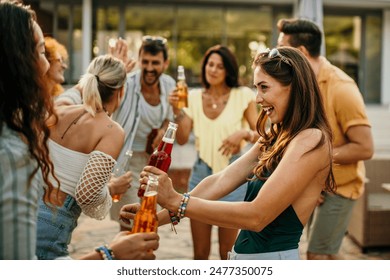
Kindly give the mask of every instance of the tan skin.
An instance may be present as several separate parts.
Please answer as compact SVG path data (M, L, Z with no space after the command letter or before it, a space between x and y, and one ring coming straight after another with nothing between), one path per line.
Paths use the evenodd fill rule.
M203 110L205 115L210 119L216 119L221 114L224 109L226 104L223 102L218 102L219 100L227 102L229 95L230 89L225 82L226 71L223 65L222 58L217 54L212 54L209 59L206 69L206 77L211 87L205 92L202 95ZM219 148L219 149L223 155L230 155L239 153L241 140L245 140L253 143L259 138L255 128L257 115L256 102L250 102L244 113L244 117L248 122L252 132L250 132L246 129L239 130L225 139ZM177 121L179 125L177 131L176 140L178 144L182 145L188 142L189 137L193 127L193 121L185 114ZM177 108L178 95L176 90L169 95L169 101L173 108L174 115L179 115L181 110ZM212 108L212 103L216 103L214 102L221 104L215 109Z
M128 73L132 71L136 64L136 61L128 57L128 45L124 39L119 38L114 46L109 46L109 53L115 57L121 59L124 63L126 67L126 72ZM108 185L109 185L110 195L120 195L125 193L131 185L132 181L132 173L129 171L118 177L112 177ZM66 105L74 105L72 100L62 98L54 102L57 106ZM74 86L82 93L82 88L78 85Z
M66 63L61 56L60 52L56 52L54 60L50 63L50 67L47 73L47 78L48 76L47 82L49 87L49 91L52 92L55 85L64 83L65 79L64 74L64 72L68 67Z
M73 120L82 113L84 109L82 105L63 105L57 107L58 123L50 128L51 132L51 139L65 147L83 153L87 154L95 150L98 150L110 155L114 158L118 157L124 138L124 131L120 126L109 117L107 113L103 111L99 112L93 117L87 113L80 118L76 125L72 125L62 140L61 137L64 131ZM112 240L109 246L113 251L116 259L156 259L153 250L157 249L159 244L158 242L159 238L157 234L153 233L145 233L130 235L126 232L121 232ZM105 106L108 112L116 110L117 105L118 95L123 95L123 88L120 88L114 95L110 102ZM83 259L103 259L99 252L92 252L80 258ZM62 205L66 195L63 191L58 191L59 197L58 204Z
M370 126L360 125L350 127L346 132L344 136L348 139L347 143L341 146L334 147L333 152L333 162L336 164L347 164L354 163L358 161L370 159L373 155L374 150L373 141L371 130ZM297 47L305 56L307 58L315 73L317 75L321 66L321 62L320 57L315 58L311 57L308 51L304 46ZM280 32L278 40L278 46L291 46L289 43L289 38L290 36Z
M226 72L222 58L219 54L213 52L208 59L205 69L206 78L210 87L202 93L202 104L204 114L210 119L216 119L223 111L229 98L231 89L225 84ZM235 132L224 139L219 148L221 155L230 156L239 152L241 148L242 139L251 142L255 142L259 136L255 130L257 110L254 100L248 106L244 113L244 117L249 124L251 132L244 128ZM194 248L194 259L208 259L210 248L210 239L212 226L196 220L191 220L191 226ZM218 229L219 249L221 259L227 259L227 253L230 249L236 238L238 231L235 229L221 227ZM188 140L193 127L193 121L186 114L179 118L175 121L179 124L176 139L178 144L185 144ZM175 114L179 114L180 110L177 107L178 95L176 90L169 95L169 100ZM217 108L213 108L212 104L218 104Z
M348 141L342 145L333 147L333 162L336 164L348 164L355 163L358 161L368 160L373 157L374 149L371 127L364 125L356 125L349 128L345 133L345 137ZM321 66L321 57L312 57L305 46L299 46L298 48L305 56L308 60L317 77ZM290 36L281 32L278 38L278 46L291 46L290 42ZM327 255L315 254L308 252L308 259L333 259L336 257L332 255ZM324 201L324 197L320 196L318 203L320 206Z
M126 192L131 185L132 181L132 173L129 171L120 176L121 177L116 177L112 176L109 183L108 182L109 190L111 195L120 195ZM81 105L74 105L72 101L73 100L63 98L59 99L61 100L55 101L56 108L64 108L68 106L79 106ZM78 117L76 113L81 114L83 108L79 107L79 109L74 111L74 118ZM75 87L77 88L79 92L82 92L81 86L77 85ZM88 136L89 135L83 135L84 138ZM118 140L119 139L114 139L114 142ZM113 112L113 109L108 111ZM109 146L111 144L107 141ZM117 154L117 151L115 151L115 154ZM76 108L78 107L74 107L72 108ZM123 95L123 93L120 94ZM117 123L114 124L117 125Z
M116 259L134 259L132 260L142 259L151 260L156 258L154 251L158 249L159 243L159 236L155 233L139 233L130 235L124 232L117 234L109 244L109 246L114 252ZM35 37L37 44L36 48L38 56L38 61L39 69L42 73L43 76L49 68L49 63L45 56L44 37L41 29L37 23L33 21L33 26L35 33ZM103 256L93 250L89 253L81 257L80 259L93 260L101 260ZM96 149L109 150L105 148L106 144L106 139L100 141L96 141ZM57 136L53 136L54 141ZM111 152L114 156L115 151ZM89 143L91 147L94 144ZM51 122L52 118L47 121ZM118 129L119 133L120 129Z
M123 39L119 38L116 42L114 46L109 46L108 53L119 59L124 63L126 68L126 72L128 73L132 71L136 65L136 61L128 56L128 46L127 42Z
M166 70L169 64L169 60L164 60L163 53L161 52L154 56L149 53L141 52L138 62L139 67L146 71L142 73L141 82L141 91L146 101L151 105L157 106L160 102L160 89L158 81L159 76ZM128 57L128 45L125 40L119 38L114 46L109 48L109 53L122 60L125 64L127 72L131 72L136 65L136 61ZM126 192L132 182L132 173L129 171L119 177L112 177L109 183L110 194L112 195L119 194L120 195ZM152 147L156 148L160 142L170 121L166 120L158 131L157 135L152 143ZM56 105L73 105L73 100L63 98L56 101ZM82 89L78 85L74 86L82 93ZM123 227L121 230L125 230Z
M215 201L233 190L246 181L246 177L252 172L261 154L257 144L233 163L220 172L204 179L191 193L191 197L187 205L185 216L205 223L233 229L245 229L253 231L260 231L270 223L291 204L303 226L306 224L314 209L330 168L326 164L330 159L329 147L330 143L329 138L321 148L310 151L320 141L322 134L319 129L307 129L300 132L288 145L285 153L278 166L263 186L255 199L250 202L227 202ZM290 88L283 86L265 73L257 66L254 72L254 82L257 89L257 95L256 100L263 108L267 108L269 118L275 123L282 122L285 115L290 96ZM159 175L159 185L158 204L167 209L176 213L183 195L174 190L171 180L166 173L152 166L146 166L141 174L140 182L145 185L147 181L147 171ZM122 209L121 217L132 220L135 214L129 213L137 210L138 205L131 205ZM170 222L167 210L161 210L159 214L159 224L165 224Z
M160 102L160 93L159 78L162 73L168 68L169 64L169 60L164 60L163 52L160 52L155 55L142 51L141 50L139 60L138 62L142 72L141 77L141 92L146 102L153 106L157 106ZM153 149L157 147L162 139L165 132L168 126L169 121L165 120L162 126L159 130L155 138L152 143Z
M146 102L153 106L156 106L160 104L160 93L159 78L162 73L166 70L169 64L169 60L164 60L163 52L160 52L155 55L147 52L141 51L139 57L138 63L141 70L141 92ZM155 148L159 145L168 126L169 120L165 120L162 125L152 143L152 147ZM124 40L119 40L117 43L117 50L113 53L122 53L122 56L118 55L117 58L125 57L124 53L124 49L126 49L127 45ZM121 186L114 180L121 180L123 176L127 175L131 176L131 172L127 172L122 176L117 178L113 177L110 181L110 189ZM121 225L120 228L121 231L125 231L129 230ZM136 66L134 63L132 67ZM118 45L119 41L121 43Z
M138 63L140 68L143 70L141 78L141 92L148 103L153 106L160 104L160 89L158 80L160 76L167 68L169 64L169 60L164 60L163 53L161 52L156 55L152 55L149 53L145 53L141 51ZM128 57L127 54L128 46L125 40L120 38L117 42L114 48L110 48L110 53L123 61L126 66L127 72L129 72L136 66L136 62ZM109 185L111 194L122 194L126 192L130 183L131 186L132 173L129 171L119 177L112 177ZM165 132L169 121L165 121L161 128L158 131L157 135L152 143L152 147L156 148L160 142ZM121 231L126 229L121 227Z
M114 253L115 259L122 260L154 260L156 257L153 251L157 250L159 246L159 236L155 233L145 233L127 234L129 233L124 231L118 233L110 243L108 246ZM81 257L80 259L89 260L102 260L100 253L94 251Z
M43 33L39 25L34 21L33 22L33 27L35 34L34 33L35 40L37 43L36 47L36 51L38 56L38 63L39 69L43 76L46 74L49 69L50 65L45 55L45 45Z

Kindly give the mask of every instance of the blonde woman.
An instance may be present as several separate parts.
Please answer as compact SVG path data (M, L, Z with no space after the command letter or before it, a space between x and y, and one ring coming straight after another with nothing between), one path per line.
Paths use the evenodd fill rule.
M126 77L125 65L119 60L109 55L103 55L95 58L90 64L86 73L81 77L79 85L83 90L83 105L64 105L56 107L57 119L49 119L50 136L48 144L56 175L60 182L60 187L55 188L50 197L45 197L39 202L37 255L39 259L51 259L67 257L68 253L67 247L71 239L71 234L77 224L77 220L81 212L95 219L103 219L110 209L112 202L107 186L113 168L124 141L124 132L121 126L112 120L110 116L118 107L124 94L123 87ZM48 201L52 201L54 205L48 205Z

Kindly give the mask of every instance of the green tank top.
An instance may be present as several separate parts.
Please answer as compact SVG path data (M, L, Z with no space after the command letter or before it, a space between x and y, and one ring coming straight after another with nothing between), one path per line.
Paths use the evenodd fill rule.
M255 232L247 230L241 230L234 245L234 249L236 253L247 254L263 253L288 250L297 249L303 230L303 226L296 214L292 206L291 205L286 209L273 221L269 224L260 232ZM248 185L245 201L252 201L257 195L265 181L255 180L249 182Z

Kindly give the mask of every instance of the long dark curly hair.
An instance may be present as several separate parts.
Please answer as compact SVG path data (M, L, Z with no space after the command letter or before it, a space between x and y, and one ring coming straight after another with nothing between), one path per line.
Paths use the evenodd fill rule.
M321 130L322 134L321 140L313 149L317 149L327 144L329 152L329 161L328 165L330 169L326 179L324 189L331 192L335 191L335 186L332 168L332 132L325 111L320 91L316 79L315 75L308 61L298 50L291 47L279 47L277 55L270 57L268 51L257 55L254 60L253 67L260 66L263 71L285 86L291 85L291 93L290 98L285 116L281 123L269 123L268 117L265 111L261 112L257 121L257 130L260 136L259 143L262 154L257 165L254 169L254 173L256 177L262 180L266 180L271 173L275 170L282 158L288 145L297 134L306 129L315 128Z
M45 86L43 75L39 71L37 44L33 25L36 20L35 12L28 6L22 4L16 1L5 1L0 3L0 135L4 125L19 133L28 146L29 153L36 160L37 165L30 176L30 181L37 172L41 170L45 182L48 187L48 195L52 191L53 187L49 180L49 174L54 175L54 168L52 162L49 157L49 152L47 142L49 135L49 130L46 124L46 120L49 115L54 115L52 99Z

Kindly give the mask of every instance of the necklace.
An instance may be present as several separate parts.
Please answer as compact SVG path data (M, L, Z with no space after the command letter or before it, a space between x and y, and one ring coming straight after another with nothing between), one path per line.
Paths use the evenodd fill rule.
M102 109L107 115L107 116L111 117L111 113L107 112L109 111L104 107L106 106L103 106Z
M207 98L210 102L212 104L208 105L211 106L212 109L215 110L220 106L224 107L227 103L229 98L230 90L226 92L225 92L220 95L216 95L219 97L215 98L214 97L214 96L208 92L206 91L203 92Z

